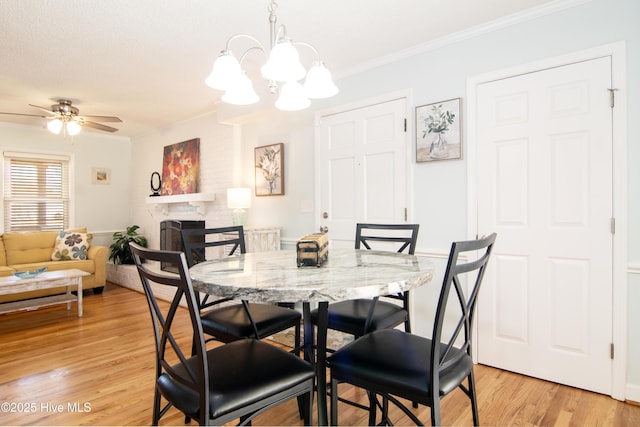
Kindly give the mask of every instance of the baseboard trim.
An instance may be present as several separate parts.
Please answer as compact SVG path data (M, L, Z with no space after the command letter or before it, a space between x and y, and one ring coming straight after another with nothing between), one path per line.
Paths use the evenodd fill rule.
M630 384L626 384L625 402L636 405L640 405L640 385Z

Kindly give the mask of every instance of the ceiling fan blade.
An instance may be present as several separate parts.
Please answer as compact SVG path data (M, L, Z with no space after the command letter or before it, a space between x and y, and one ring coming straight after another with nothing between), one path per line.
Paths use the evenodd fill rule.
M41 115L28 114L16 113L0 112L0 114L10 115L25 116L37 117L44 118L48 118L48 117ZM51 113L50 110L49 113Z
M104 116L84 115L80 115L82 116L77 116L79 117L90 120L98 122L122 122L122 120L117 117L111 116Z
M79 122L82 126L86 126L97 129L110 132L114 132L118 131L118 129L104 125L101 124L88 121L79 121Z
M28 104L28 105L45 111L51 114L53 114L53 111L49 108L47 108L31 104Z

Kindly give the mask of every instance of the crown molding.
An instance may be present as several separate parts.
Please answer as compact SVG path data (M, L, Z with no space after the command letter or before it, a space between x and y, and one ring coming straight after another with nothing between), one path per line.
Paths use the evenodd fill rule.
M558 0L498 19L458 32L454 33L414 46L404 49L393 54L377 58L357 65L335 73L336 80L360 73L381 66L434 50L488 33L559 12L568 9L579 6L592 1L593 0Z

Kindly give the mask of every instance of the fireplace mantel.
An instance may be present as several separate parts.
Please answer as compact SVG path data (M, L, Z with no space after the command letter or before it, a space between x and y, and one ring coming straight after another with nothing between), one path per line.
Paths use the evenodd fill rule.
M147 197L146 202L149 204L154 204L156 208L164 215L168 214L169 205L173 203L185 203L196 208L198 214L204 215L206 212L206 207L205 203L215 201L215 194L199 193L192 193L190 194L185 194L161 196L151 196Z

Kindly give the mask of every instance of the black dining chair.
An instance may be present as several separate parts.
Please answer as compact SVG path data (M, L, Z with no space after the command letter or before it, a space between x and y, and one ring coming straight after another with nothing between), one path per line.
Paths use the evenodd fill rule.
M328 308L328 328L352 335L356 338L375 330L391 328L404 324L405 331L411 332L409 309L409 291L400 293L367 299L348 300L330 304ZM379 250L394 251L401 253L415 254L419 228L419 224L372 224L358 223L356 226L355 249ZM311 313L312 322L317 326L318 311L314 309ZM399 300L401 304L383 298Z
M388 402L395 403L417 426L423 423L397 398L402 398L431 407L431 425L441 425L440 400L459 386L470 399L474 425L479 426L477 402L471 351L473 320L479 290L496 237L494 233L477 240L453 242L436 310L433 331L430 339L395 329L378 330L370 333L343 347L327 358L331 381L331 425L338 425L338 383L345 382L367 390L369 397L369 425L376 425L377 408L382 408L382 419L379 425L392 425L388 413ZM382 396L382 403L377 397Z
M182 252L152 250L130 243L131 248L151 314L155 341L156 369L152 424L156 425L172 406L181 411L188 420L195 419L200 425L223 424L239 418L239 425L250 425L253 418L268 409L294 398L301 397L305 425L310 425L315 371L311 364L276 346L254 339L242 339L207 350L205 342L199 308L188 270L185 256ZM174 293L170 303L158 302L155 292L161 288L172 288ZM166 262L178 267L178 274L167 273L153 267L153 262ZM184 334L185 324L190 324L191 334ZM188 311L181 310L180 302L185 300ZM194 355L187 356L193 347ZM188 322L183 320L188 314Z
M226 343L243 338L251 338L262 339L290 328L294 328L294 353L300 346L301 314L296 310L276 305L256 303L243 302L233 302L228 298L213 299L213 296L206 294L200 302L199 292L196 296L202 315L202 324L204 333L211 336L215 339ZM219 248L222 252L227 251L229 256L239 253L244 254L246 250L243 226L231 226L227 227L190 229L181 229L182 240L188 267L206 260L206 248ZM231 303L222 305L226 302Z

